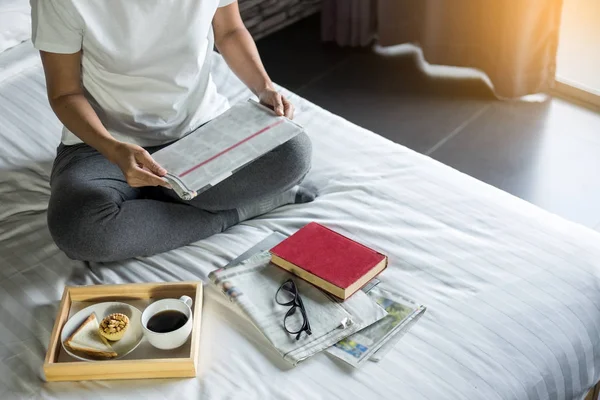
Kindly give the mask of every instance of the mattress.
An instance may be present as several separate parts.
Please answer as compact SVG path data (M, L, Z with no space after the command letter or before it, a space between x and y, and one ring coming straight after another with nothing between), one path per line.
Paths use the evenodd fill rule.
M321 193L313 203L287 206L238 225L218 235L164 254L109 264L85 263L68 259L53 243L46 225L50 170L61 127L47 104L42 68L29 42L0 55L0 398L160 398L331 399L335 398L446 399L579 399L600 377L600 234L543 210L350 123L283 89L298 108L297 121L305 127L314 145L314 163L305 181ZM322 353L292 368L281 360L256 330L213 291L206 290L198 378L188 379L44 383L42 365L62 290L65 285L191 280L206 280L208 272L225 264L274 231L290 234L312 220L322 223L389 255L390 266L381 276L385 284L428 306L426 314L383 360L354 370ZM212 73L220 91L233 103L247 99L251 94L215 54Z

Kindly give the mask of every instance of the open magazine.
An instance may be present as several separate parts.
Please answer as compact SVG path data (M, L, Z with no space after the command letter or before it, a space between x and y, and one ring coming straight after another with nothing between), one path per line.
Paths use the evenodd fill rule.
M368 295L387 311L387 316L362 330L342 340L326 351L353 366L357 367L367 360L378 361L393 347L423 313L426 308L399 294L382 288L380 284L369 291Z
M153 158L169 172L164 178L172 187L179 197L185 200L191 200L199 194L220 182L246 165L296 136L303 131L302 127L287 118L278 116L270 109L252 100L234 105L227 111L180 140L154 153Z
M253 324L267 339L286 361L294 365L303 360L330 347L344 338L380 320L386 316L384 309L371 297L360 290L344 302L339 302L313 285L295 277L288 272L270 263L270 253L266 250L250 257L237 265L219 269L209 273L209 279L230 301L234 303ZM310 322L312 334L307 336L305 332L298 341L283 328L283 320L290 307L279 305L275 300L275 294L282 283L290 278L294 280L300 294Z

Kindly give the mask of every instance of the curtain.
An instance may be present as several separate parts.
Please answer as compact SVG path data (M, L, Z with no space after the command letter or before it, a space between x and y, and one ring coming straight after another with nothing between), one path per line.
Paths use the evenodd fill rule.
M374 40L376 32L377 16L377 4L376 0L324 0L322 8L322 30L321 32L323 41L333 41L342 46L367 46Z
M331 37L323 32L324 40L334 40L341 44L366 45L364 41L348 40L348 32L352 32L351 39L359 30L362 37L369 37L364 24L356 21L376 19L376 24L368 25L372 34L376 34L381 45L386 46L410 42L420 46L428 63L477 68L486 73L493 84L497 97L512 98L548 91L554 83L562 4L562 0L377 0L376 9L372 7L375 0L325 0L324 10L335 4L337 13L323 13L323 26L342 34ZM364 9L373 13L358 17L353 13L339 12L339 3L352 3L351 10Z

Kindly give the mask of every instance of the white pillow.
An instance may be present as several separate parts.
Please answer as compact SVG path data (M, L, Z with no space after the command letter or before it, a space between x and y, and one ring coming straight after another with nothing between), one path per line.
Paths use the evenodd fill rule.
M0 53L7 49L12 47L30 38L31 34L31 9L29 0L0 0Z

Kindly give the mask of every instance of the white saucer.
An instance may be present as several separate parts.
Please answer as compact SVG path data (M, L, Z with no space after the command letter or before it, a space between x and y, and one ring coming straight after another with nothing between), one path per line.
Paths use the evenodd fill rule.
M125 303L119 302L104 302L89 306L79 311L68 320L64 326L61 333L61 341L64 351L73 357L80 360L87 361L99 361L99 360L80 352L76 352L69 349L64 345L65 340L94 312L99 323L107 316L113 313L121 313L126 315L129 319L129 326L121 340L113 342L109 342L114 350L118 355L113 360L121 358L133 351L141 342L143 338L143 329L141 323L141 313L137 308Z

